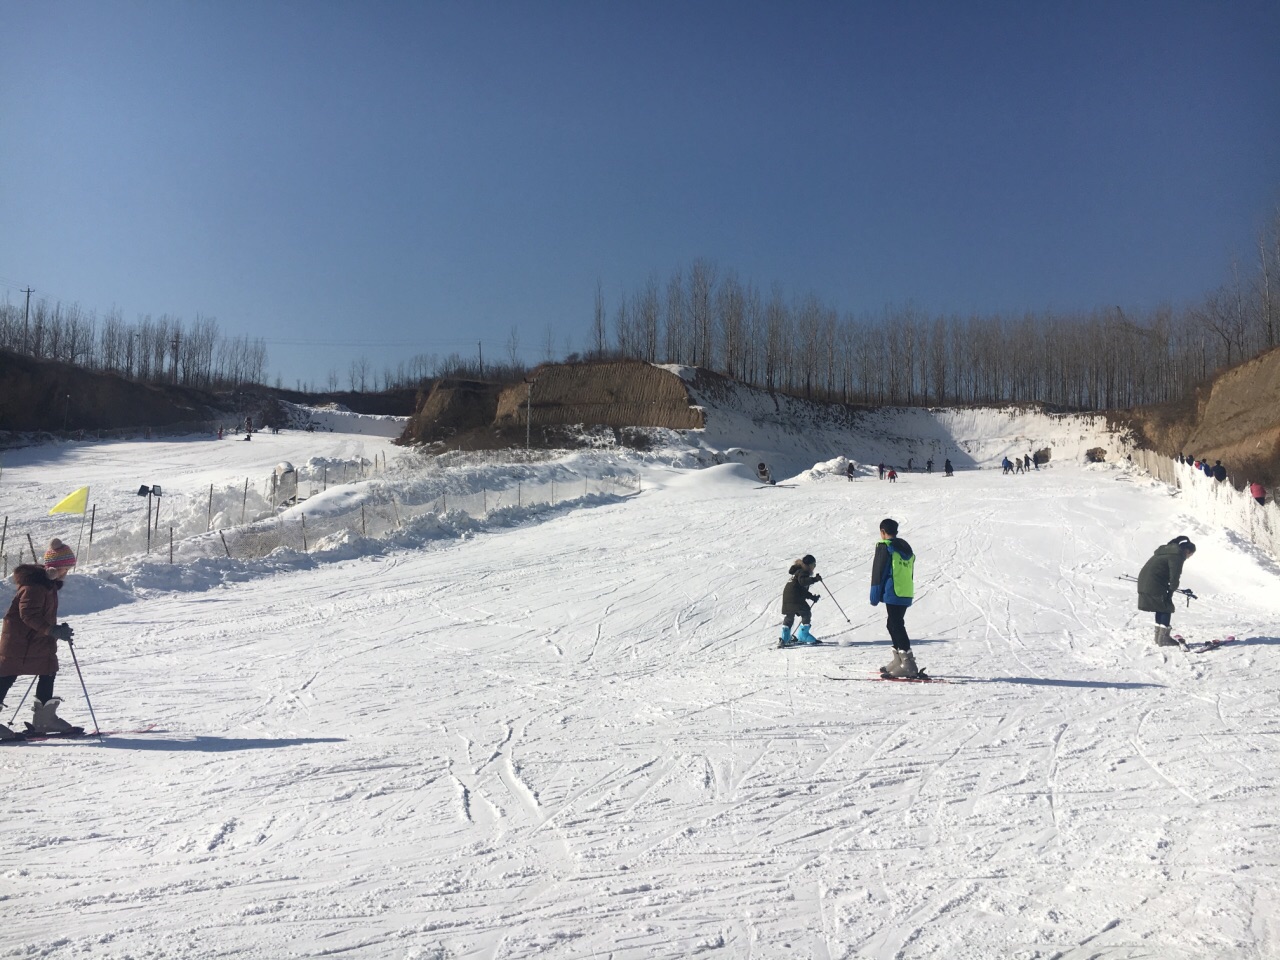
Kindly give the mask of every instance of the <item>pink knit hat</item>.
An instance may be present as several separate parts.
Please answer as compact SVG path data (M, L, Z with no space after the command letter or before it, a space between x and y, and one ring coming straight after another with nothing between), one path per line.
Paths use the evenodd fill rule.
M70 568L75 566L77 561L72 549L60 540L56 538L50 542L49 549L44 553L43 563L46 568Z

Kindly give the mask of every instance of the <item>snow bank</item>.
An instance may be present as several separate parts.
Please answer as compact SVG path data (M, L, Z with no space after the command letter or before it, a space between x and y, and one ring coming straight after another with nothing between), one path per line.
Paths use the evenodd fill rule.
M1229 482L1218 482L1192 467L1152 451L1135 449L1131 452L1135 463L1153 477L1175 488L1182 507L1188 515L1204 523L1226 528L1242 541L1264 551L1273 560L1280 560L1280 508L1276 504L1274 491L1269 491L1266 505L1260 505L1245 491L1236 490Z

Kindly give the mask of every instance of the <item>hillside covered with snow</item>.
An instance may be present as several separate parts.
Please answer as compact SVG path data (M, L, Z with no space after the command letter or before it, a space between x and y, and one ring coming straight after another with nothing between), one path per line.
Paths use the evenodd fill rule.
M840 423L802 403L694 390L707 415L703 431L653 431L645 452L599 445L552 457L424 460L330 411L332 429L234 439L55 445L5 453L0 493L11 537L75 539L75 519L44 514L74 487L89 483L115 543L70 577L61 598L94 709L109 738L0 746L7 842L0 853L1 957L493 957L1260 958L1280 953L1275 702L1280 694L1280 566L1242 536L1187 512L1188 497L1130 467L1100 424L1016 411L877 411ZM883 608L867 605L867 586L878 521L891 515L917 552L917 598L906 619L920 665L949 683L908 686L874 679L889 655ZM1211 653L1156 648L1129 581L1156 546L1183 532L1200 545L1183 579L1202 598L1174 614L1175 629L1190 639L1237 638ZM829 647L778 650L779 599L791 560L812 552L825 578L813 625ZM285 532L310 503L349 524L316 540L226 558L203 544L249 544L237 514L247 502ZM179 562L141 550L143 483L164 485L161 527L178 518ZM65 717L90 722L75 669L64 649L56 689ZM302 471L302 502L273 509L270 479L281 460ZM1050 466L1017 477L993 469L1001 457L1052 447ZM355 518L390 500L387 527L360 535ZM883 459L903 472L891 485L864 468ZM780 485L762 488L752 474L758 459L769 463ZM1084 465L1083 451L1101 444L1115 463ZM18 680L0 720L9 723L28 680ZM934 474L904 471L933 456Z

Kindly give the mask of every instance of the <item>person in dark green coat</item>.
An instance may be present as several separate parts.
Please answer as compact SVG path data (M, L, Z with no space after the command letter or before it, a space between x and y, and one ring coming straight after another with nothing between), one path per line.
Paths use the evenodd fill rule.
M1180 536L1159 547L1141 569L1137 584L1139 610L1155 613L1155 641L1157 646L1174 646L1178 643L1171 636L1171 617L1175 610L1173 595L1178 589L1183 566L1186 560L1196 552L1196 545L1186 536Z
M807 601L816 602L820 597L810 592L810 585L822 580L821 575L815 573L816 559L810 554L793 562L789 570L790 577L784 588L782 610L784 618L779 644L784 646L796 643L814 644L820 642L810 634L811 609ZM801 626L792 637L791 628L797 615L801 618Z

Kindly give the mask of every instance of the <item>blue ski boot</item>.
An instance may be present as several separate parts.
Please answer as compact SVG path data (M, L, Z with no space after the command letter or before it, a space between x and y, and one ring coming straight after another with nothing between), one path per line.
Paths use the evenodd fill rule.
M791 635L791 631L789 627L783 626L781 629L781 633L779 641L779 647L792 645L794 642Z
M817 644L821 642L811 635L809 624L802 624L797 631L795 639L797 643L808 644Z

